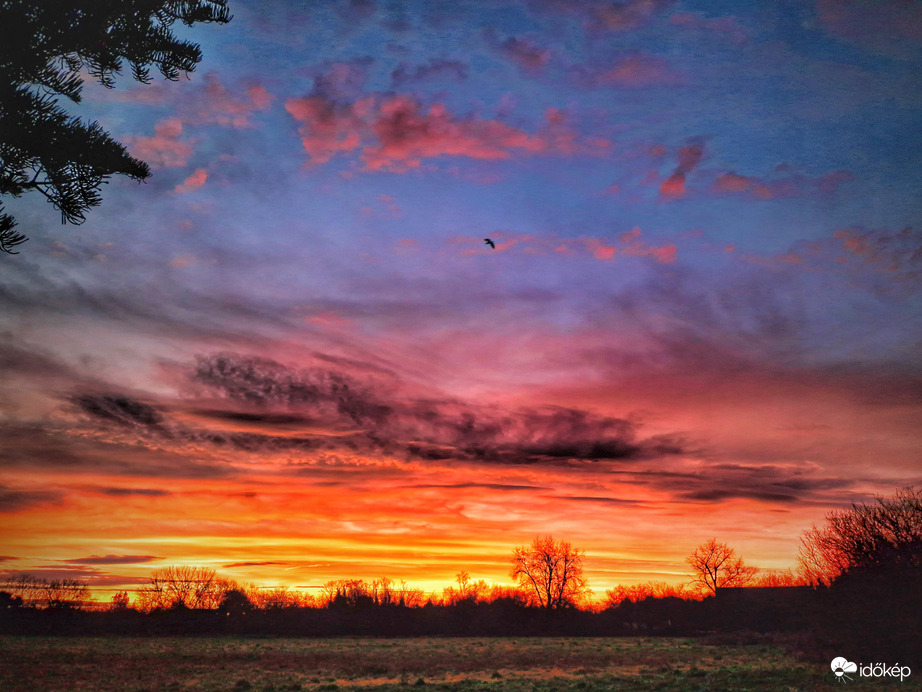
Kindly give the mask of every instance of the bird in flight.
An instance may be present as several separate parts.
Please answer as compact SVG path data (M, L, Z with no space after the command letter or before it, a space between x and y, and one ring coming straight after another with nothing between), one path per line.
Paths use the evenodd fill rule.
M489 238L485 238L484 240L486 244L490 246L491 248L495 249L495 243Z

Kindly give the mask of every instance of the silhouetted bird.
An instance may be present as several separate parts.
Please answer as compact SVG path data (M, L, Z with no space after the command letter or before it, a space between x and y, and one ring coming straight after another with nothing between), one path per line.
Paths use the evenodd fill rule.
M495 243L489 238L485 238L484 240L486 244L490 246L491 248L495 249Z

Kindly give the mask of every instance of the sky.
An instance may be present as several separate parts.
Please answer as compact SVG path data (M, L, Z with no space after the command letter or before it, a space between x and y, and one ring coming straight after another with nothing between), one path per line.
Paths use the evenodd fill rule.
M96 592L134 586L165 565L202 565L241 582L309 588L333 579L388 577L438 591L464 569L472 578L508 584L513 549L547 533L585 550L586 575L597 595L618 584L689 579L685 557L712 536L761 569L795 568L799 536L831 512L922 481L922 195L922 3L901 1L486 0L450 2L233 0L231 23L176 29L201 45L204 58L190 78L141 85L124 74L113 90L88 82L73 113L98 122L154 170L146 184L112 178L83 226L62 226L58 212L33 195L5 203L30 241L0 260L0 562L3 573L86 579Z

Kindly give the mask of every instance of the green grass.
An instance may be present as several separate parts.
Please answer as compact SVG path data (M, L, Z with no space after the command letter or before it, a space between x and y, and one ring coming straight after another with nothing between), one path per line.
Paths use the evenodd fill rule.
M876 687L891 688L888 683L856 679L846 687L835 684L828 665L799 662L779 648L767 646L708 645L693 639L667 638L439 638L397 639L347 638L326 639L222 638L34 637L0 636L0 689L9 692L44 690L142 691L181 690L233 691L332 690L391 692L398 690L491 691L551 691L654 690L682 692L724 691L789 692ZM917 682L905 681L900 690L921 690Z

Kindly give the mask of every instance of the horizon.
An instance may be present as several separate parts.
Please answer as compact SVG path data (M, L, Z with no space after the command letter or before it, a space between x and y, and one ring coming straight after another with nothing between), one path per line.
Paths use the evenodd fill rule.
M62 103L69 112L98 123L154 170L145 186L116 176L82 226L63 226L55 210L32 194L3 202L30 240L0 259L0 514L0 579L18 573L85 580L93 591L132 590L166 565L202 566L240 583L289 586L385 576L433 592L451 585L460 570L489 583L509 584L512 550L548 533L586 551L585 574L596 597L617 585L690 580L685 558L711 537L762 570L795 569L800 535L834 511L922 483L922 235L917 181L922 159L911 133L922 131L922 5L819 0L794 7L751 2L628 0L619 3L474 0L444 5L337 0L312 6L268 0L256 7L231 0L232 22L175 29L202 48L203 60L187 79L139 84L125 73L111 90L86 80L81 104Z

